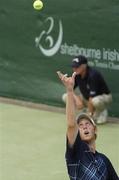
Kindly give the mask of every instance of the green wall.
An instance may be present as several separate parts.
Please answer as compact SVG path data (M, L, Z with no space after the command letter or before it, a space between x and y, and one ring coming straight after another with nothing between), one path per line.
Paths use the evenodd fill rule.
M69 0L52 0L48 1L44 0L44 8L40 11L35 11L32 6L33 2L32 0L19 0L21 1L11 0L8 2L0 0L0 79L0 94L1 96L25 100L29 101L38 102L45 104L59 106L64 106L61 100L61 95L66 91L56 75L56 71L59 70L71 74L70 64L73 56L81 53L85 55L89 58L89 65L94 66L102 72L113 94L113 102L109 110L111 116L119 117L118 107L119 99L119 82L118 78L119 72L119 8L119 2L116 0L99 0L101 1L93 0L77 0L73 1Z

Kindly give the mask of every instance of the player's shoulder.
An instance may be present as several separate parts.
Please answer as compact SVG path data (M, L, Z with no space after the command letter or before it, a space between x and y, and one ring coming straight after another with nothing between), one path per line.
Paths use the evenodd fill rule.
M104 164L105 163L107 170L109 174L109 178L107 179L112 180L112 179L115 180L119 180L119 178L113 166L111 161L110 160L105 154L99 153L98 153L103 160Z
M99 156L103 159L105 163L110 163L110 161L108 157L104 154L99 152L97 152L98 156Z

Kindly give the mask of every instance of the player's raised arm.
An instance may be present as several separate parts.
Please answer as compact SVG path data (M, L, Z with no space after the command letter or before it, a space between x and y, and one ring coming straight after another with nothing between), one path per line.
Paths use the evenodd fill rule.
M66 108L66 112L67 126L67 132L68 140L71 146L72 145L73 145L76 138L78 132L78 128L75 118L75 110L74 95L73 97L74 91L73 93L74 84L76 73L73 73L71 77L67 77L67 74L62 74L59 70L57 73L60 79L66 88L67 94Z

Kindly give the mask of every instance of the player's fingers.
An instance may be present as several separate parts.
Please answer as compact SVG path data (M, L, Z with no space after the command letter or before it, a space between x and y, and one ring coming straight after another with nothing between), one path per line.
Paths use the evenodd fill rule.
M64 74L61 79L62 81L66 81L67 79L67 74Z
M68 76L68 74L64 74L63 77L63 79Z
M75 79L76 73L75 71L72 75L72 78Z
M63 74L59 71L57 71L57 73L60 79L62 79Z
M59 77L62 81L68 76L67 74L63 74L59 71L57 71L57 73Z

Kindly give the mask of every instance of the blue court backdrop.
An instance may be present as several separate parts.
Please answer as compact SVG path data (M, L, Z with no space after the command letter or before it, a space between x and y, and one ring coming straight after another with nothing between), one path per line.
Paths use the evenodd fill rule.
M113 102L109 110L110 116L119 117L118 107L119 99L119 77L118 79L119 71L119 35L118 37L119 29L119 2L115 0L94 0L96 1L90 0L59 0L61 1L53 0L43 0L44 8L40 11L33 10L33 0L19 0L21 1L11 0L8 2L0 0L0 79L0 96L30 101L60 107L64 106L61 100L61 95L66 91L56 75L57 70L71 74L72 72L70 65L72 58L76 55L82 54L89 58L89 65L100 70L104 76L113 94Z

